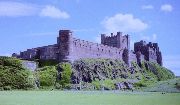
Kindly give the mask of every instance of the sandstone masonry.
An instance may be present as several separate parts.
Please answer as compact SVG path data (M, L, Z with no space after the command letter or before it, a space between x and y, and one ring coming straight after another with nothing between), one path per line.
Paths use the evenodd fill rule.
M60 62L69 61L67 62L72 62L79 59L86 58L103 58L118 59L123 60L126 64L130 66L131 62L136 62L140 65L143 60L145 60L158 63L158 64L162 65L162 57L157 43L153 43L149 42L147 45L145 41L136 42L134 45L134 51L130 50L130 37L129 35L125 35L123 36L121 32L116 32L118 33L114 36L112 32L110 37L105 35L106 34L101 34L101 44L91 42L79 39L73 37L73 35L72 31L68 30L61 30L59 31L59 35L57 38L57 43L53 45L51 45L40 47L29 49L27 49L27 51L20 52L20 54L13 53L12 56L15 57L28 60L39 59L45 60L52 59L57 60Z

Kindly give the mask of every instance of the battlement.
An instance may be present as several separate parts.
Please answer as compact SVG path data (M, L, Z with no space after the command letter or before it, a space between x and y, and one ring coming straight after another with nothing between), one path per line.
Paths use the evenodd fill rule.
M159 63L161 66L162 64L162 56L160 51L159 50L158 44L156 43L151 43L153 42L145 43L147 42L140 40L142 41L134 43L134 51L139 54L140 53L144 55L144 59L148 61Z
M57 38L57 42L56 44L40 47L29 49L26 50L28 51L21 52L19 56L19 54L12 53L14 54L12 56L20 58L29 60L34 59L45 59L43 60L50 59L54 59L59 61L60 62L69 61L67 62L72 62L79 59L86 58L102 58L119 59L123 61L128 65L130 66L130 62L137 62L139 63L144 60L156 62L162 65L162 56L157 43L153 43L151 42L147 43L144 41L142 41L134 43L134 51L130 51L130 37L129 35L125 35L124 36L122 32L118 32L115 36L112 32L110 36L106 36L105 34L101 34L101 42L100 44L79 39L73 37L73 32L70 30L60 30Z
M101 44L110 46L115 47L122 49L128 49L129 51L130 47L129 48L130 44L130 39L129 35L124 35L123 37L122 32L117 32L117 33L115 36L112 32L110 36L106 36L105 34L101 34Z

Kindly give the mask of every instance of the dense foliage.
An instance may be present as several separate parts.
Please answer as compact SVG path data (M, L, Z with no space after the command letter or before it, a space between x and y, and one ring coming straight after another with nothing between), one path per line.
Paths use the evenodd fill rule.
M151 73L151 77L152 76L156 77L158 81L161 81L175 78L175 77L174 73L166 68L159 65L157 63L149 62L145 61L147 62L143 62L142 65L142 67L145 72Z
M39 67L50 66L56 66L58 63L58 61L56 60L51 59L53 60L37 60L38 64L39 62Z
M57 75L57 71L55 66L44 66L46 67L39 68L36 72L36 76L38 79L40 83L41 88L42 87L45 87L54 86L56 81Z
M0 57L0 85L1 89L9 90L12 89L26 89L34 87L34 81L32 77L32 73L28 70L22 67L22 63L21 63L22 61L18 59L9 57Z
M142 62L140 66L135 62L131 62L131 67L127 66L124 62L120 60L104 59L83 59L77 60L72 64L66 62L58 63L54 60L40 61L39 62L41 68L38 68L34 73L22 67L22 61L18 59L9 57L0 57L0 90L5 89L3 90L18 89L24 89L33 88L35 83L39 88L39 86L43 88L50 87L54 87L57 89L69 88L75 87L80 85L80 90L84 87L90 89L98 89L96 90L105 89L109 90L114 89L132 89L132 84L136 88L147 87L157 82L175 78L175 75L169 70L161 66L156 63L146 61ZM179 89L180 86L179 83L176 83L175 87Z
M58 75L59 73L58 78L58 82L61 86L62 85L63 88L68 88L71 82L72 68L70 63L60 63L58 66L58 73L59 71Z

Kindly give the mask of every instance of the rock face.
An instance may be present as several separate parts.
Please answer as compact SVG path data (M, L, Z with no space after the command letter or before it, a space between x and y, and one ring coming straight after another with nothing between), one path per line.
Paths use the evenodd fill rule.
M133 84L130 82L120 82L115 84L116 90L121 90L128 89L132 90L133 88Z
M22 61L22 63L23 67L29 70L34 71L36 70L38 66L36 62L32 61Z
M74 72L72 77L73 83L79 83L79 81L89 82L89 83L95 80L95 79L99 80L103 80L108 78L111 79L124 78L125 80L128 76L128 73L130 69L128 67L124 62L116 60L118 61L115 62L115 60L101 59L94 60L92 59L86 59L84 60L75 61L73 64Z
M106 59L83 59L75 61L74 62L72 65L73 69L73 73L71 77L72 83L75 84L88 83L92 83L93 81L97 81L102 82L107 80L111 80L113 83L116 89L134 89L133 84L141 81L153 81L164 80L174 78L174 74L170 71L167 69L162 67L156 63L150 62L145 62L141 64L141 68L136 62L132 62L131 64L132 66L130 67L122 61L118 60ZM106 89L106 87L103 88Z

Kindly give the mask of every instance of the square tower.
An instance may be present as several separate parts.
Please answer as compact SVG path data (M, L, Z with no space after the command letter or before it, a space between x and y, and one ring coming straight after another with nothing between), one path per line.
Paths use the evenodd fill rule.
M117 35L113 35L113 33L111 33L111 36L106 36L105 34L101 34L101 44L109 46L116 47L122 49L128 49L129 51L130 47L130 40L129 35L126 35L122 36L122 32L117 32Z
M68 30L60 30L59 33L58 41L57 42L59 50L59 55L58 58L59 56L59 61L71 61L72 47L73 40L72 35L72 31Z

